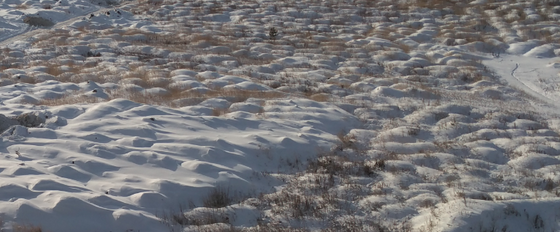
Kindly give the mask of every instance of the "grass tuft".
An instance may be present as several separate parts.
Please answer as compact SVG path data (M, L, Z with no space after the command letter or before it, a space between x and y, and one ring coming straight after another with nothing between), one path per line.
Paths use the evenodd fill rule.
M228 206L233 202L233 198L231 195L229 188L221 187L217 187L213 189L212 189L210 193L203 200L203 205L204 207L213 208L222 208Z

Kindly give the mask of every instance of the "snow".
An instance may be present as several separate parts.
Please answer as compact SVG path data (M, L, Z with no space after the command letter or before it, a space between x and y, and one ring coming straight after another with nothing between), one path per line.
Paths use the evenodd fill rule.
M42 231L246 231L560 231L560 219L556 209L560 204L560 71L557 9L547 1L476 1L433 4L358 0L348 4L328 0L322 1L153 1L68 0L50 1L0 0L0 222L1 231L21 231L22 225L42 227Z
M494 68L498 75L499 75L514 87L519 89L540 101L545 102L556 107L552 108L545 107L544 111L550 111L556 114L560 103L557 99L559 96L557 92L553 90L556 85L558 77L558 70L554 66L555 57L551 58L533 56L534 48L521 56L509 55L503 55L502 57L484 60L484 63L490 67Z

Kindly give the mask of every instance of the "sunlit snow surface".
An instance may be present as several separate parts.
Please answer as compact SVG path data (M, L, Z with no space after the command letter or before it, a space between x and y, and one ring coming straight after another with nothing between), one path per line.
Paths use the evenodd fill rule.
M546 110L557 114L560 113L560 64L558 58L538 57L529 55L523 56L505 54L500 57L494 57L482 62L495 70L497 74L510 84L531 96L541 102L545 102L549 105L542 108Z
M222 211L226 216L205 231L215 231L219 228L254 228L262 223L271 228L320 230L355 227L353 231L377 231L370 223L377 223L393 231L520 231L559 231L560 138L560 92L558 46L533 40L521 42L518 35L499 32L508 28L494 28L436 10L418 10L407 14L383 3L364 12L353 4L323 5L316 3L273 6L272 1L236 2L221 5L208 1L187 1L179 3L144 1L154 8L141 12L136 0L114 5L102 1L30 1L0 0L0 43L3 69L0 73L0 113L9 117L32 111L46 122L40 127L14 126L1 134L0 157L0 217L9 232L13 223L40 225L46 231L170 231L162 221L162 213L178 213L181 206L190 213L204 215L203 200L218 186L251 200L233 203ZM323 165L325 169L344 166L348 170L367 165L372 175L322 175L305 170L305 166L317 160L317 154L337 154L339 159ZM290 193L341 207L306 207L325 214L296 218L288 206L293 207ZM200 94L163 103L176 108L144 104L112 96L165 96L171 89ZM445 38L463 29L497 33L504 42L489 38L484 42ZM258 91L284 94L279 97L239 99L231 96L208 95L214 91ZM41 105L47 99L96 99L96 104ZM192 47L168 49L163 45L174 35L194 41ZM51 28L30 27L22 21L28 16L42 17L56 24ZM291 198L265 205L261 201L268 199L288 194ZM274 26L281 30L277 38L270 38L268 28ZM467 66L485 70L479 80ZM475 24L460 29L455 23L471 21ZM500 51L493 54L484 49L490 44ZM482 0L469 3L474 6L488 3ZM527 9L528 20L537 15ZM384 166L375 166L379 160L385 160ZM474 39L479 32L468 32ZM515 12L504 17L519 17ZM160 41L143 44L154 38ZM307 186L317 190L305 192Z

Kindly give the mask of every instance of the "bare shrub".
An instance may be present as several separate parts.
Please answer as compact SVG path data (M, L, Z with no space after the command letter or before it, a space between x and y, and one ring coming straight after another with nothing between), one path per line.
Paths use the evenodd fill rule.
M320 211L320 207L316 207L319 200L317 197L307 195L303 195L292 192L292 191L283 190L280 192L261 196L262 203L263 202L274 205L272 211L275 213L297 219L302 219L306 217L321 217L322 215Z
M374 165L374 168L377 170L384 170L386 166L385 161L386 160L377 160Z
M181 228L189 226L196 226L198 227L206 225L210 225L220 223L229 223L229 217L226 211L222 209L199 208L199 209L188 210L183 207L179 207L179 210L175 212L170 211L166 212L156 215L161 221L161 222L169 227L175 232L174 228L179 227Z
M434 204L433 200L429 199L424 199L426 200L422 200L419 204L420 207L425 208L431 208L435 206L435 202Z
M235 220L235 214L230 214L226 207L234 203L234 201L247 197L247 196L234 195L229 188L219 186L214 188L202 199L203 207L196 207L191 201L188 207L180 205L178 210L169 210L155 215L174 232L173 228L180 227L195 226L198 231L237 231L230 223L230 220Z
M324 157L320 157L316 160L311 161L308 163L308 167L307 171L311 173L320 173L337 175L344 174L348 169L345 168L343 164L345 161L343 158L334 156L322 156Z
M233 202L233 198L231 195L229 188L221 187L217 187L213 189L212 189L210 193L203 200L203 205L204 207L213 208L220 208L228 206Z
M416 125L417 126L407 127L407 134L410 136L417 136L420 132L420 127Z
M278 34L278 32L276 28L274 27L272 27L271 29L270 27L269 34L270 39L271 39L275 40Z
M557 183L556 183L550 178L549 178L544 181L545 185L544 183L544 190L551 192L557 185Z
M338 156L334 154L327 154L319 156L316 160L312 160L308 161L308 166L306 172L311 173L323 174L327 174L337 176L346 176L350 175L359 176L367 176L372 177L376 175L375 171L376 169L374 165L373 168L370 164L363 161L357 161L353 162L348 160L345 156Z

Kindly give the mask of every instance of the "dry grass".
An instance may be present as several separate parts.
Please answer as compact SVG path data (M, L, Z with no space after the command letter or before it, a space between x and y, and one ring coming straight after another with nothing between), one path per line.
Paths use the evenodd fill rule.
M309 96L309 99L319 102L329 102L331 100L332 96L330 94L322 93L317 93L319 94L314 94Z
M236 61L237 60L239 64L240 65L264 65L272 63L275 60L273 59L265 59L255 58L246 56L244 57L237 57Z
M44 73L49 74L55 77L55 80L62 82L67 82L80 83L86 81L94 81L100 83L106 82L101 75L96 75L90 74L93 68L97 67L99 61L82 62L80 61L69 61L67 60L63 62L57 59L52 59L48 61L42 60L34 60L26 64L27 67L34 67L41 66L45 68Z
M234 41L230 40L223 36L219 36L222 32L217 32L213 34L195 33L185 25L177 25L173 33L153 33L136 29L131 29L118 33L125 37L121 40L137 45L147 45L176 52L184 52L187 50L193 52L197 51L202 52L200 45L205 45L201 47L212 46L227 46L233 49L238 44ZM126 40L126 37L131 35L141 36L145 38L141 40L131 40L133 41Z
M22 63L18 62L12 62L10 58L3 58L1 55L0 58L0 71L4 71L4 70L13 68L20 69L23 67Z
M212 116L221 116L230 112L229 111L228 109L218 108L213 108L212 111Z
M327 54L333 52L337 52L344 51L347 47L346 43L345 41L341 39L336 39L332 38L322 42L320 47L326 55Z
M33 37L35 38L31 44L32 48L46 48L51 47L55 44L60 46L62 45L66 45L68 44L63 44L60 42L60 38L64 37L65 38L71 37L69 33L71 31L67 30L61 29L58 29L54 30L49 30L41 33Z
M419 7L422 8L437 9L441 10L443 9L447 9L451 10L454 14L458 15L462 15L468 13L464 10L467 9L468 3L466 2L461 1L445 0L415 0L417 1L413 4L406 4L406 6L401 6L401 8Z
M133 8L131 12L134 14L142 14L148 11L159 8L160 6L164 4L164 1L162 0L139 0L137 7Z
M72 104L85 104L98 103L103 101L102 99L95 97L83 95L81 94L83 93L76 91L69 93L60 98L48 99L43 99L39 101L36 105L56 106Z
M525 41L533 39L538 39L546 43L555 43L559 41L558 37L554 36L554 33L547 29L537 28L533 26L523 26L516 31L518 31L518 35Z
M395 36L393 36L397 33L397 29L396 28L388 27L380 26L382 27L375 27L366 33L366 36L372 36L384 39L391 41L395 40Z
M91 96L87 96L80 92L72 92L60 98L50 99L44 99L38 102L36 105L44 105L53 106L71 104L87 104L113 100L113 99L122 98L136 102L145 104L162 105L172 107L181 107L191 105L187 102L200 102L206 99L221 97L228 99L231 102L243 102L249 98L270 99L274 99L286 97L285 93L274 91L260 91L238 90L217 90L204 93L189 91L183 91L183 92L171 90L170 93L161 95L151 94L120 89L116 90L109 90L109 98L103 99ZM227 110L214 109L212 114L218 116L227 113ZM176 100L191 100L189 101L174 101Z
M404 156L386 150L382 142L375 144L382 153L374 158L367 156L358 156L364 159L352 160L354 154L361 154L356 137L345 133L338 134L339 142L333 151L308 162L309 166L304 174L307 178L291 179L284 191L263 196L259 199L271 213L297 219L317 218L322 220L335 222L332 218L332 209L354 213L351 208L344 208L352 202L359 200L360 195L350 191L362 192L365 196L383 193L383 186L377 189L361 188L352 182L349 177L371 178L380 173L388 171L395 175L404 172L389 162ZM231 102L242 102L250 98L270 99L287 97L286 93L271 91L255 91L228 89L216 89L205 92L198 92L191 90L169 88L169 82L155 80L169 78L169 70L147 69L132 65L129 72L122 73L118 78L127 79L137 78L141 80L137 84L144 88L162 87L168 90L169 94L151 94L126 90L108 90L109 98L103 99L86 95L82 92L72 92L60 98L43 100L37 105L56 105L97 103L122 97L139 103L179 107L211 98L222 97ZM233 40L238 33L232 28L214 34L186 33L188 27L180 27L181 33L171 34L156 34L134 29L124 31L120 35L144 35L146 40L132 42L135 44L145 44L174 51L201 52L199 44L212 45L223 45L233 48L237 44ZM302 51L314 51L308 48L320 47L325 55L333 52L350 50L342 39L333 38L319 42L312 39L313 33L292 32L283 34L298 38L291 41L276 41L275 44L290 44ZM467 26L488 26L488 21L470 21L447 28L455 39L463 39L469 42L484 40L484 36ZM206 212L199 217L180 217L180 225L206 225L210 223L225 223L220 210ZM78 81L62 77L65 72L79 74L84 71L82 65L73 63L66 65L70 71L61 68L62 64L50 62L45 64L48 73L57 77L62 81ZM450 79L456 79L469 83L489 78L479 71L477 66L468 66L449 76ZM413 32L410 28L383 26L362 34L394 40L397 34L409 34ZM462 5L461 1L438 0L417 0L420 7L435 8L448 8L457 13L464 14L464 10L456 8ZM218 208L227 206L232 203L226 190L216 190L205 201L205 206ZM366 227L359 223L367 223L351 217L346 225L334 225L324 231L364 231ZM496 105L502 102L491 99L483 99L479 96L456 93L450 94L446 92L442 98L466 98L466 101ZM324 102L333 101L334 94L318 93L314 86L310 86L309 91L302 95L316 101ZM356 52L362 49L372 52L392 51L399 49L407 53L413 49L401 43L395 46L382 48L354 46ZM404 90L410 88L426 91L438 96L442 94L421 83L413 84L408 83L393 88ZM55 44L66 45L65 34L62 30L57 39L52 38L36 41L38 47ZM248 57L235 57L242 65L255 64L260 65L269 64L272 60L253 59ZM195 13L220 13L223 9L219 6L207 8L198 6ZM151 0L141 0L147 12L165 3ZM275 230L275 224L266 224L247 231L281 231L282 228ZM433 143L443 152L450 150L453 145L450 141ZM437 201L426 200L419 203L420 207L431 208L437 205ZM228 109L214 108L210 115L219 116L229 113ZM419 127L407 127L409 136L419 135ZM339 195L334 194L336 185L349 189ZM387 122L383 129L394 128L398 125L397 121ZM227 229L203 227L210 231L231 231ZM21 231L42 231L37 227L21 227L30 229ZM410 185L403 183L397 185L406 190ZM315 195L299 194L300 192L320 193ZM549 189L554 189L556 183L550 183ZM544 38L553 36L543 33ZM454 27L463 27L453 32ZM345 72L343 68L335 72ZM296 229L286 229L286 231L296 231ZM433 151L425 151L427 155ZM355 105L363 104L356 101ZM370 4L375 1L365 1ZM80 28L84 33L86 28ZM455 103L461 101L453 99Z
M23 3L21 4L20 4L16 6L15 5L15 9L22 10L28 9L29 7L27 4Z
M40 227L38 226L28 225L18 224L14 224L13 227L13 232L41 232L45 231Z
M59 81L63 82L70 81L70 79L65 78L61 77L61 74L65 73L69 73L76 74L81 73L84 68L83 65L79 64L74 63L76 62L71 61L64 65L60 63L52 62L45 62L43 65L47 68L46 73L47 73L56 77Z
M147 69L142 66L130 65L130 70L122 75L122 79L126 79L135 78L139 79L142 81L134 83L144 88L162 87L166 87L170 82L166 82L161 78L166 78L169 76L169 72L157 69ZM163 81L155 81L160 78Z
M60 67L61 66L50 63L46 63L46 73L52 75L56 77L57 76L61 75L63 72L60 68Z
M134 93L128 94L128 99L136 102L148 104L165 105L173 107L181 107L186 105L172 101L174 100L185 99L201 99L201 100L219 97L223 97L227 99L231 102L243 102L250 98L271 99L281 98L287 96L283 93L274 91L260 91L238 90L222 90L209 91L205 93L190 91L182 91L184 92L172 91L170 94L161 96L148 95L140 93ZM114 94L113 97L122 97L127 98L126 92L123 97L118 94Z

